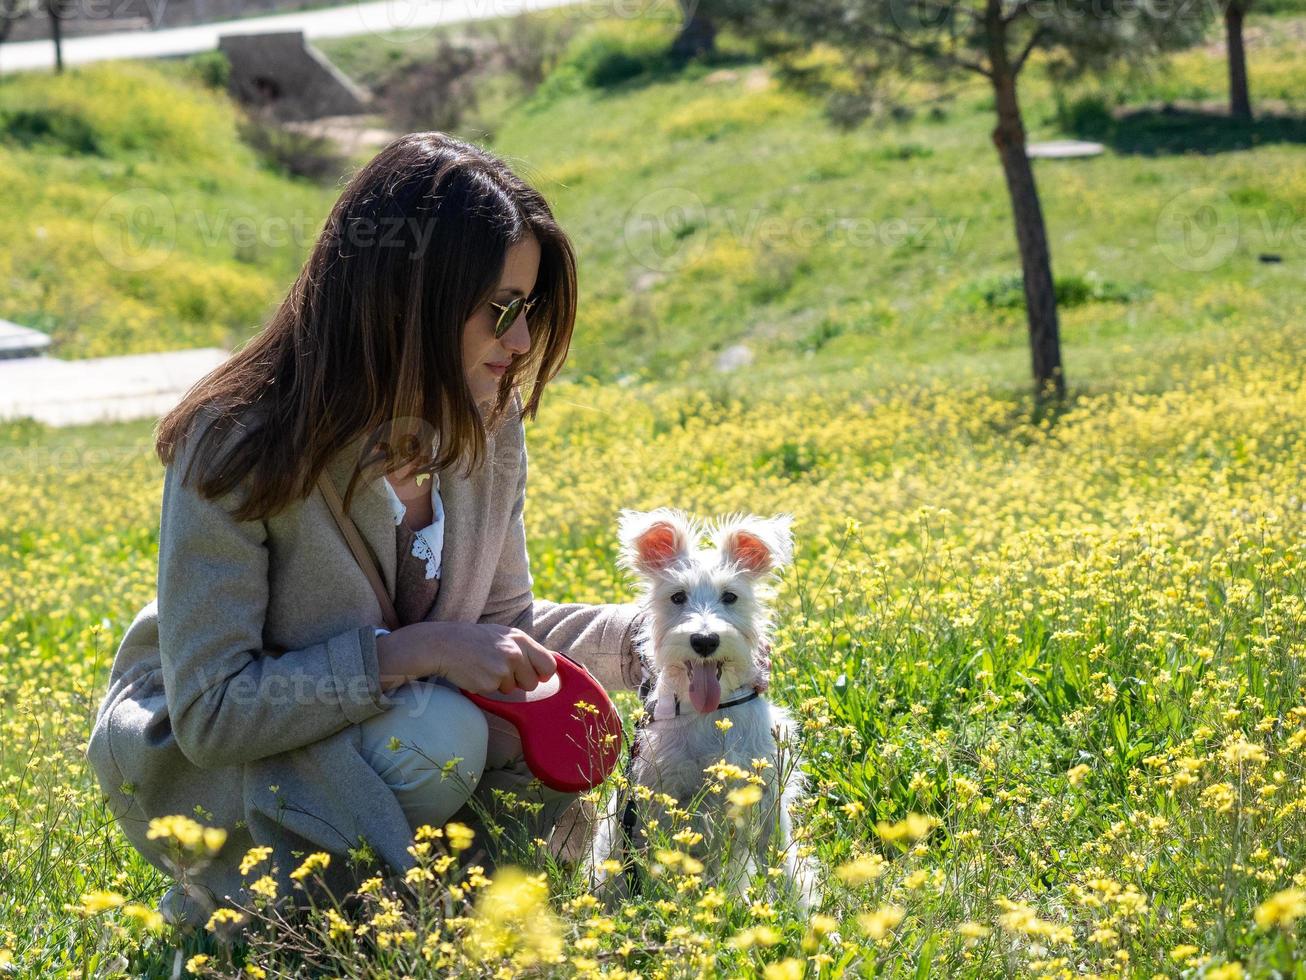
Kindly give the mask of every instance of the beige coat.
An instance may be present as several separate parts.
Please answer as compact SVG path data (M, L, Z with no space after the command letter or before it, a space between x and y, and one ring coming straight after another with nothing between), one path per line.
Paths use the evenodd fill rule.
M250 901L243 887L268 868L242 880L237 865L252 845L271 845L283 895L290 892L289 874L309 851L337 853L327 880L340 889L358 879L344 871L346 853L364 843L392 870L412 867L410 826L393 794L359 751L359 723L387 708L379 683L374 627L383 621L378 601L333 521L319 490L270 519L236 523L230 516L236 496L210 502L180 482L195 442L192 438L165 471L160 523L157 597L137 613L116 653L86 755L128 840L162 871L171 872L146 830L151 817L181 813L229 830L227 842L213 863L194 877L218 896ZM639 668L632 646L640 615L636 604L561 604L533 598L523 519L527 459L519 398L509 418L488 440L486 462L467 479L454 466L439 473L446 524L440 588L430 620L493 623L520 628L551 649L567 652L610 689L637 685ZM350 514L375 556L393 598L396 572L395 524L380 477L356 488ZM364 444L362 436L333 457L326 470L341 495Z

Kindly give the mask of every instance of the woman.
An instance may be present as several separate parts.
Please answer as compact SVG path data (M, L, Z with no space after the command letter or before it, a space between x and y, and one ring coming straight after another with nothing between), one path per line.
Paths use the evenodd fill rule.
M635 604L561 604L533 598L523 520L527 463L523 425L565 360L576 314L574 251L541 196L488 152L436 132L397 138L349 182L292 289L267 327L196 386L159 425L156 449L165 466L156 598L139 612L121 641L88 746L88 757L125 836L152 864L179 879L160 905L174 923L202 922L223 899L249 903L248 883L271 872L282 896L292 893L289 875L308 852L329 851L328 884L342 890L358 880L346 857L366 853L399 872L414 863L407 851L414 828L493 809L496 788L540 795L528 833L543 837L571 798L530 785L515 732L457 692L530 691L554 672L551 650L566 652L609 687L635 687L641 670L633 647L644 617ZM180 813L229 832L216 858L198 870L183 871L147 832L151 818ZM334 522L316 481L321 472L334 486L378 564L404 625L387 634L376 595ZM254 845L272 847L271 858L242 876L240 860ZM440 778L446 762L459 778ZM523 407L519 387L533 384Z

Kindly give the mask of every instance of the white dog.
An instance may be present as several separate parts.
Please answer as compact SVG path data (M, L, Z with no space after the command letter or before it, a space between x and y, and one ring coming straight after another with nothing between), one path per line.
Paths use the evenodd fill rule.
M636 574L644 587L640 603L648 613L639 642L652 681L644 688L645 714L636 728L626 790L615 793L595 835L589 868L597 888L613 901L639 885L632 853L648 846L650 821L670 832L678 811L691 813L686 836L672 846L701 861L709 878L745 893L752 875L768 867L768 847L775 844L797 903L805 910L818 900L813 869L791 840L790 808L804 790L794 751L796 728L787 711L771 704L757 692L766 666L758 651L770 647L769 578L792 560L791 515L726 517L707 529L681 511L662 508L645 514L623 509L620 523L621 565ZM697 544L705 530L711 532L714 547L701 550ZM611 858L626 869L614 875L601 866ZM740 778L740 770L761 779L750 783ZM737 769L731 772L714 767L723 760Z

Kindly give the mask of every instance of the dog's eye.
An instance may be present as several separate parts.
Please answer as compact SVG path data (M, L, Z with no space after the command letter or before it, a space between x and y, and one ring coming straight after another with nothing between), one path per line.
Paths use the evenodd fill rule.
M722 602L725 604L732 604L738 599L737 595L729 591L727 591L722 594Z
M687 594L683 591L678 591L670 596L670 601L675 604L679 605L685 603L687 599Z

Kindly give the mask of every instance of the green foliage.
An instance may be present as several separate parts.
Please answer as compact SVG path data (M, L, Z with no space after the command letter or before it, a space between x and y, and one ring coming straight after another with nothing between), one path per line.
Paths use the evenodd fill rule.
M107 62L72 68L57 76L31 72L7 80L0 87L0 112L7 121L5 129L11 133L50 134L56 146L64 146L73 151L117 157L130 156L179 164L201 162L211 165L234 164L235 115L229 102L220 94L172 79L150 66L131 62Z
M1059 90L1056 95L1056 124L1064 131L1086 139L1100 140L1108 136L1114 128L1114 120L1110 107L1103 96L1099 94L1090 94L1067 100Z
M230 61L222 51L217 50L200 53L189 58L189 66L195 78L205 87L216 90L226 90L229 84L231 68Z
M669 46L674 34L674 25L665 19L651 18L597 22L578 32L557 64L538 89L532 104L538 107L546 105L555 99L587 88L601 90L611 89L637 79L648 80L674 72L676 68L669 56Z
M48 153L79 155L101 155L101 149L97 134L88 121L82 116L61 108L19 108L0 110L0 139L29 149L38 148Z
M1147 296L1146 288L1139 285L1124 285L1104 278L1097 272L1091 271L1083 275L1073 274L1054 276L1054 288L1059 308L1069 309L1091 303L1129 303ZM958 290L957 297L961 304L974 309L1023 309L1025 304L1023 279L1018 273L985 277Z

